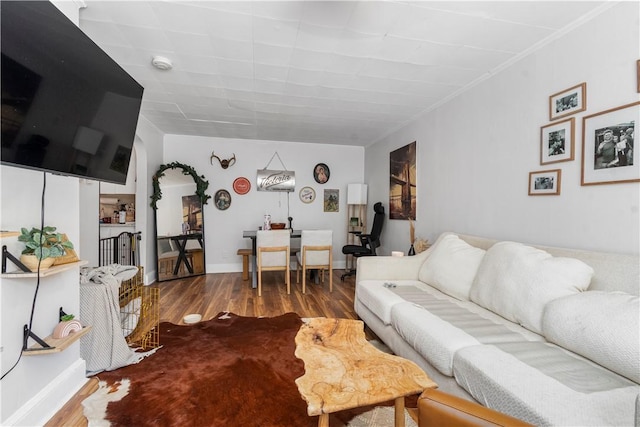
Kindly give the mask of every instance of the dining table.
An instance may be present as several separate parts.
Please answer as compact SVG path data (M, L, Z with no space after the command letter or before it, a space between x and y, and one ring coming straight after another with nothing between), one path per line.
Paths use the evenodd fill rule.
M202 234L201 232L195 232L191 233L165 236L158 236L158 240L172 240L175 244L176 249L179 251L173 273L174 276L178 275L181 264L184 264L190 274L194 273L193 267L189 261L187 256L186 245L188 240L197 240L202 248L203 247Z
M257 288L257 260L256 256L257 252L256 246L257 230L247 230L243 232L243 238L247 238L251 239L252 255L251 254L252 276L252 288ZM295 230L291 230L291 239L298 239L301 237L302 231L293 229Z

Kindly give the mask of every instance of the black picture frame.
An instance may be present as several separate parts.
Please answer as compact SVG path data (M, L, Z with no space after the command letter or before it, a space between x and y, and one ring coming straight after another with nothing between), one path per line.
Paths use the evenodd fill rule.
M319 163L314 166L313 173L314 180L319 184L324 184L328 182L330 177L330 170L328 166L324 163Z
M230 207L232 199L230 193L224 189L220 189L215 192L214 198L214 204L218 210L226 210Z

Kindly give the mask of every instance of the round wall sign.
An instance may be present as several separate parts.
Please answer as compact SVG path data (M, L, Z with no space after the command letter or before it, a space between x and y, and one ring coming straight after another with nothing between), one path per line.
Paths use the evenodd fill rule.
M243 177L239 177L234 180L233 185L233 189L237 194L242 195L246 194L250 191L251 187L250 181L247 178Z
M312 188L307 186L302 188L299 193L300 200L304 203L310 203L314 201L316 196L315 190Z
M317 183L321 184L325 184L329 180L330 176L330 171L328 166L324 163L319 163L314 167L313 174L314 178Z
M220 189L215 193L214 198L215 206L220 210L224 210L228 209L231 203L231 197L228 191L223 189Z

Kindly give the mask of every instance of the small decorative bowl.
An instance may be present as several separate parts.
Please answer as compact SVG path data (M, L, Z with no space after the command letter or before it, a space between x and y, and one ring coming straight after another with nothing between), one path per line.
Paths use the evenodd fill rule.
M183 322L187 324L192 324L200 322L202 318L202 315L200 314L189 314L185 316L184 315Z
M286 225L285 223L271 223L271 229L278 230L284 229Z

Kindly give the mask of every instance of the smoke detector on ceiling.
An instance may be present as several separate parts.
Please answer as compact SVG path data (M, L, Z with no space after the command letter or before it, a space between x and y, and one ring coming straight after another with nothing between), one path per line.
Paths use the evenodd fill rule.
M158 69L163 70L170 70L172 67L172 62L168 58L160 56L154 56L151 61L153 66Z

